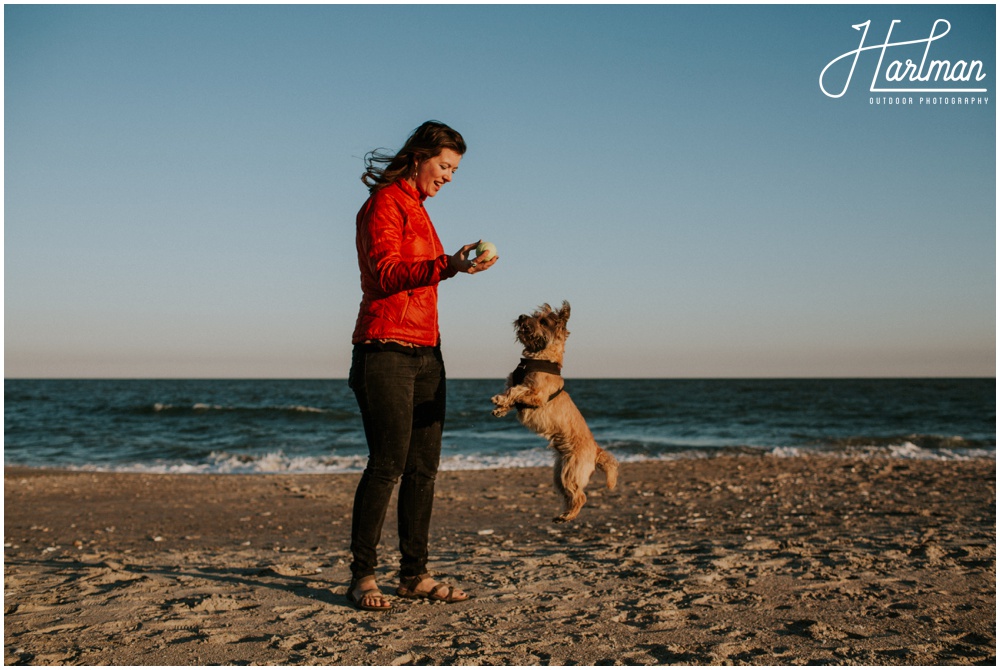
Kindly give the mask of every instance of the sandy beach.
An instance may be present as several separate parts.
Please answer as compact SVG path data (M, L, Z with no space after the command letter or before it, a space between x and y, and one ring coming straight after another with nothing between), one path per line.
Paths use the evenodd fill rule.
M392 614L359 613L345 600L351 503L359 475L175 475L5 469L4 664L589 665L739 664L760 665L996 665L995 460L932 461L830 457L727 456L718 458L624 464L618 490L606 491L598 474L589 489L591 498L576 523L552 524L558 505L547 468L445 472L439 475L431 551L433 571L477 596L454 605L397 599ZM380 581L387 592L395 586L395 511L390 511L381 548Z

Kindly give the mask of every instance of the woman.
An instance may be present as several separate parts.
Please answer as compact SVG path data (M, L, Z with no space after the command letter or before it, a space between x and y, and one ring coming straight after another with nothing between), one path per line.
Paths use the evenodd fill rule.
M369 187L370 196L357 215L357 243L363 296L353 338L354 350L349 382L361 411L370 456L355 496L352 526L352 579L347 598L361 610L388 610L393 606L376 586L377 547L390 498L397 481L401 480L398 498L398 527L401 555L399 596L456 602L469 598L465 592L436 581L427 573L429 527L445 411L445 371L441 355L437 305L437 284L460 273L475 274L489 269L498 259L470 260L469 253L478 243L467 244L452 256L446 254L422 203L450 182L466 149L462 135L440 122L428 121L416 129L396 155L369 152L362 181Z

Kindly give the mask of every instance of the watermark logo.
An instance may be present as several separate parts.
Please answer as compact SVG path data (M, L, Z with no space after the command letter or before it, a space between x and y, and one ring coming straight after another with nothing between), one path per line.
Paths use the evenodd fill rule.
M819 75L819 88L829 98L841 98L848 90L862 51L879 51L879 56L869 90L872 94L920 94L930 100L957 98L952 104L969 104L978 98L980 104L989 99L981 96L989 91L982 82L987 79L982 60L955 60L935 58L932 54L932 45L945 37L951 30L951 23L944 19L936 19L927 38L892 42L892 34L894 29L902 20L891 20L883 43L865 45L872 20L851 26L862 33L858 47L844 53L830 61ZM837 64L850 58L850 70L839 92L834 91L838 82L828 81L828 71ZM898 59L908 55L916 56L922 44L923 50L918 62L912 58ZM897 56L900 52L904 54L886 63L887 57ZM914 100L903 95L902 103ZM920 97L921 105L926 98Z

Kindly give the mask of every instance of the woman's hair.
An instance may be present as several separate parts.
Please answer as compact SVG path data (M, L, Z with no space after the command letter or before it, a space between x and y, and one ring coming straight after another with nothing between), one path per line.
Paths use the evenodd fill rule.
M377 149L368 153L365 158L366 170L360 179L372 193L412 174L414 164L438 155L443 149L451 149L462 156L467 149L464 140L458 132L443 123L431 120L424 123L414 130L401 149L395 155L385 149Z

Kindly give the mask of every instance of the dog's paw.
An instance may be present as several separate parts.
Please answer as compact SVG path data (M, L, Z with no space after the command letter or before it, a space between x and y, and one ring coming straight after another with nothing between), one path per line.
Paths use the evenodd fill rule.
M564 514L561 514L553 518L553 523L565 523L572 519Z
M496 407L492 412L493 416L498 417L504 417L510 410L510 406L507 402L507 399L505 395L500 394L492 397L491 401Z

